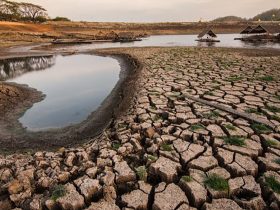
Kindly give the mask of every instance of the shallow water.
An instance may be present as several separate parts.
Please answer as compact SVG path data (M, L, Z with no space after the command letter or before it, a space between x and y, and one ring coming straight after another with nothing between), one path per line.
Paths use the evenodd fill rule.
M66 57L58 56L56 57L50 56L27 58L16 60L10 59L4 64L0 62L0 81L5 80L22 84L26 84L42 92L47 96L43 101L37 103L24 114L19 120L27 129L32 131L45 130L51 128L58 128L79 123L86 119L90 113L97 109L114 87L119 78L120 67L118 61L112 58L88 55L75 55ZM204 43L196 42L197 35L166 35L152 36L139 41L128 43L116 43L108 42L88 44L83 45L57 46L58 52L62 49L81 51L104 48L123 47L138 47L161 46L188 46L211 47L257 48L271 48L280 49L280 44L270 43L261 43L257 44L247 43L233 39L241 36L238 34L218 34L219 43ZM23 48L15 48L11 51L16 53L18 49L22 52L31 50L32 46Z
M243 42L239 40L234 40L234 39L242 36L239 34L218 34L218 39L222 42L216 43L203 43L195 41L197 39L197 35L164 35L152 36L145 38L141 41L137 41L129 43L113 43L109 42L80 45L70 46L60 46L59 49L63 48L67 49L80 50L86 50L103 48L126 47L138 47L161 46L189 46L196 47L194 46L203 47L222 47L245 48L273 48L280 49L280 43L253 43Z
M50 57L49 61L53 64L48 66L47 67L31 71L27 71L27 73L19 74L13 78L6 81L11 82L15 82L21 84L26 84L42 92L46 97L43 101L34 104L19 120L23 126L32 131L44 130L52 128L56 128L65 127L70 125L79 123L86 119L90 114L92 112L97 109L104 100L110 93L118 81L119 80L120 66L118 61L113 58L81 54L83 55L79 55Z

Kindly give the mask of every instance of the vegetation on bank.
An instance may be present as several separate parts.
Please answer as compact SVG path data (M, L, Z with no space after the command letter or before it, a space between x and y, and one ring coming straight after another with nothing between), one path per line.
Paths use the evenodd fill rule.
M39 22L44 22L48 20L59 21L71 21L67 18L63 17L57 17L51 20L48 16L47 10L41 6L36 4L20 2L16 2L7 0L0 0L0 21L24 21Z

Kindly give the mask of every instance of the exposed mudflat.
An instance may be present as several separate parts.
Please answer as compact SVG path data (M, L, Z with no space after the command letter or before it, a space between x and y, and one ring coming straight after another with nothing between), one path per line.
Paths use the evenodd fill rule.
M2 83L0 104L4 107L1 111L0 116L0 135L1 151L5 151L9 152L21 150L21 151L39 149L55 149L62 147L72 146L75 144L79 144L95 136L99 135L112 119L114 115L118 113L120 109L119 107L122 103L122 101L127 104L126 99L130 96L125 96L121 93L129 86L125 85L136 76L132 72L139 67L128 55L119 55L115 54L111 56L118 60L121 66L120 79L108 97L103 102L98 109L93 112L88 118L81 123L69 126L63 128L53 129L45 131L35 132L28 131L18 120L22 115L29 108L35 103L44 99L44 95L41 93L31 88L12 83ZM129 91L134 90L131 87ZM107 54L103 56L109 56Z
M136 49L121 49L99 50L105 54L125 54L137 59L141 67L137 69L133 75L138 76L128 81L121 93L124 99L121 109L114 117L110 125L100 135L84 145L62 148L55 152L42 150L32 154L0 156L0 208L9 209L17 207L24 209L102 209L107 210L116 209L152 209L156 210L195 209L280 209L280 141L280 87L279 83L280 65L279 53L268 51L228 49L182 48L141 48Z

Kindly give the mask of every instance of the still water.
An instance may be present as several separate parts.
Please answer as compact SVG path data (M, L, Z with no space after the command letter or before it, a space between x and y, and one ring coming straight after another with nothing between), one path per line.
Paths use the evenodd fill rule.
M120 67L119 62L113 58L80 54L82 55L47 57L25 58L28 60L10 61L7 66L11 66L1 73L0 78L6 76L8 82L15 82L21 84L26 84L40 91L47 97L40 102L33 105L19 120L23 126L32 131L44 130L52 128L66 127L70 125L79 123L86 119L92 111L96 110L113 89L119 79Z
M47 56L5 60L0 62L0 80L25 84L42 92L47 97L42 101L37 103L24 114L19 120L27 129L33 131L64 127L73 124L79 123L86 119L90 113L97 109L104 100L110 93L119 79L120 67L118 61L112 58L88 55L74 55L72 56ZM200 43L195 41L197 35L168 35L152 36L136 42L126 43L116 43L108 42L79 45L72 45L68 46L62 45L56 48L58 51L62 49L81 51L103 48L122 47L138 47L161 46L189 46L210 47L260 48L273 48L280 49L280 44L270 43L265 43L253 44L240 41L234 40L240 34L219 34L218 39L222 42L218 43L213 43L209 46L208 43ZM31 47L19 48L24 51L29 51Z
M273 48L280 49L280 43L253 43L243 42L239 40L234 40L234 38L238 38L242 35L238 34L218 34L219 43L203 43L195 41L197 39L197 35L164 35L152 36L145 38L141 41L139 41L128 43L114 43L108 42L88 44L83 45L61 46L57 49L65 48L63 49L86 50L104 48L127 47L140 47L161 46L170 47L175 46L208 47L222 47L245 48L255 48L253 49L262 48Z

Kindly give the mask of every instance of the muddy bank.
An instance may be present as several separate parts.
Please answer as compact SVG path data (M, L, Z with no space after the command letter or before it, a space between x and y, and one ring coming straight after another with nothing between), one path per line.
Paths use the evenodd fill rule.
M120 78L115 87L107 98L102 103L98 109L91 113L89 117L86 120L79 124L59 129L54 129L42 132L29 132L16 120L23 115L26 110L32 106L33 102L37 102L43 99L42 93L36 93L35 90L15 84L9 84L10 86L15 88L16 86L29 93L22 96L24 100L16 109L8 109L0 122L0 136L1 150L7 152L40 149L48 149L50 150L62 147L67 147L82 143L98 135L107 127L114 116L120 115L130 103L130 99L133 94L135 82L137 78L137 73L140 68L140 64L135 59L128 55L115 52L114 53L92 52L92 55L98 54L101 56L110 56L118 60L121 66Z

